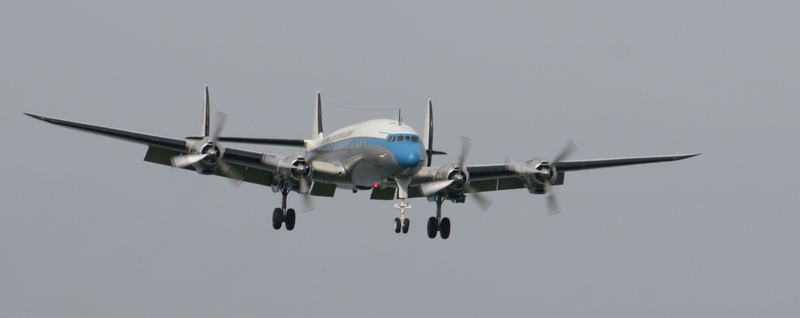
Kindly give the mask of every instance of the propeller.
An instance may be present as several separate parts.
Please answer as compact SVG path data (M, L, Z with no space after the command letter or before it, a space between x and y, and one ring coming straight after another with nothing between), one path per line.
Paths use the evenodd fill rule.
M299 192L301 196L303 202L304 210L302 211L307 212L313 210L314 206L313 205L313 201L310 196L310 187L305 171L309 168L306 164L305 169L299 178Z
M182 168L192 165L206 158L209 154L190 154L188 155L175 156L171 158L172 165L173 167Z
M455 180L462 182L465 189L466 190L471 193L472 197L476 199L484 211L488 209L491 204L491 200L482 194L475 188L473 187L467 182L469 180L463 180L464 175L458 173L457 178L462 180ZM461 138L462 146L461 153L458 167L459 171L466 171L466 167L465 165L468 152L471 145L471 139L464 137Z
M471 144L471 139L462 136L461 141L461 153L459 157L457 169L458 173L446 180L430 182L422 185L420 190L426 195L430 195L440 191L454 184L462 186L466 192L469 192L474 199L478 202L482 210L486 211L491 204L491 200L482 194L475 188L468 183L464 173L466 170L466 160Z
M553 215L559 213L560 209L557 202L555 193L552 187L551 181L555 176L550 175L555 170L551 169L548 169L547 178L545 178L544 186L545 194L548 210L548 214ZM553 167L571 155L577 148L575 144L569 139L564 148L557 155L550 164L552 168Z
M549 216L559 213L560 209L557 202L556 196L551 183L555 176L553 175L555 166L568 157L577 149L576 145L569 139L564 148L555 156L553 160L549 162L550 169L541 170L535 169L531 170L528 166L521 167L518 165L509 165L507 162L507 166L516 172L523 175L530 174L537 174L542 176L546 202Z
M192 153L184 155L175 156L171 158L172 164L175 167L182 168L190 166L211 158L217 158L216 163L216 167L220 169L221 174L231 179L234 184L238 186L243 179L243 175L229 164L222 158L224 151L222 151L217 147L218 143L217 141L226 123L227 117L224 113L217 112L216 116L217 122L215 129L208 143L213 146L211 147L204 148L201 153Z

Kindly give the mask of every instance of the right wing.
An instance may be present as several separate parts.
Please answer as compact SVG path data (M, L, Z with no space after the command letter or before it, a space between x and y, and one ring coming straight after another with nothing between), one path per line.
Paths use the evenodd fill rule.
M216 140L223 142L240 143L267 145L289 146L300 147L305 147L306 140L302 139L284 139L262 138L240 137L220 137ZM199 140L204 137L191 136L193 137L186 137L186 139L193 140Z
M191 141L170 138L135 132L63 120L25 113L28 116L52 124L84 131L138 143L149 145L144 161L165 165L172 166L171 158L175 156L188 154L193 144ZM270 186L274 184L274 178L278 167L271 163L281 161L281 156L226 147L222 157L226 161L244 177L243 181ZM215 174L226 177L218 172ZM263 160L268 157L272 160ZM193 170L190 166L186 169Z

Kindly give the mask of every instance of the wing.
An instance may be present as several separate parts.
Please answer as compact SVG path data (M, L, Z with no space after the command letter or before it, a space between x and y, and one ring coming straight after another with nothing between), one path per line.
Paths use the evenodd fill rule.
M488 165L468 166L467 170L470 176L470 184L480 192L525 188L524 181L515 171L509 170L507 164L496 164L494 165ZM566 171L572 171L642 164L681 160L701 155L699 154L692 154L661 156L637 157L602 159L571 161L562 161L555 164L557 175L556 179L551 185L563 185Z
M558 162L555 166L558 171L571 171L601 168L630 165L682 160L700 155L700 153L694 154L673 155L665 156L637 157L603 159L572 161L566 161Z
M178 155L188 154L193 142L181 139L176 139L141 133L69 121L25 113L31 117L52 124L124 140L144 144L149 146L144 160L153 163L172 166L171 158ZM243 181L253 183L265 185L272 185L277 167L264 162L276 162L280 160L262 160L269 156L277 157L279 156L231 148L225 148L223 159L235 169L244 177ZM193 170L190 166L186 169ZM217 175L224 176L218 172Z
M290 146L297 147L305 147L306 140L302 139L281 139L261 138L239 137L219 137L217 140L221 142L242 143L268 145ZM199 140L203 138L203 137L194 136L190 136L185 139L194 140Z
M152 146L175 151L188 151L192 144L183 139L175 139L116 129L63 120L25 113L28 116L48 123L98 134L129 141L145 144Z

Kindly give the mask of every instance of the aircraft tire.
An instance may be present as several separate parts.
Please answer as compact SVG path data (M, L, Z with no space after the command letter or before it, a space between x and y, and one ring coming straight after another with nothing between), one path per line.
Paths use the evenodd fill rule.
M410 219L406 218L403 221L402 231L404 234L408 233L410 226Z
M444 217L439 225L440 238L444 239L448 239L450 234L451 224L450 219L446 217L445 218Z
M283 213L282 209L278 208L275 208L273 212L272 221L273 228L276 230L280 229L283 221Z
M439 225L437 220L435 217L431 217L428 219L427 228L427 233L428 237L432 239L436 237Z
M400 233L401 231L401 223L400 218L395 218L394 221L394 228L396 233Z
M294 229L296 217L296 214L294 209L290 208L289 210L288 208L285 218L285 226L286 230L291 231Z

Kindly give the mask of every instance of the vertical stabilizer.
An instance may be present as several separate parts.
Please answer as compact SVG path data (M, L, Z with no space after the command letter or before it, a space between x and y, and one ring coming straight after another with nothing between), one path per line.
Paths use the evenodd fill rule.
M426 152L426 166L430 167L432 159L433 151L433 118L432 103L431 99L428 99L428 105L426 113L426 124L424 129L423 142Z
M206 83L205 87L205 91L204 98L203 107L202 130L203 128L202 135L204 137L210 136L210 99L208 86Z
M402 126L402 109L400 108L398 108L397 120L397 124L398 126Z
M321 93L318 90L316 97L316 101L314 117L315 122L314 122L312 139L316 140L323 139L322 113Z

